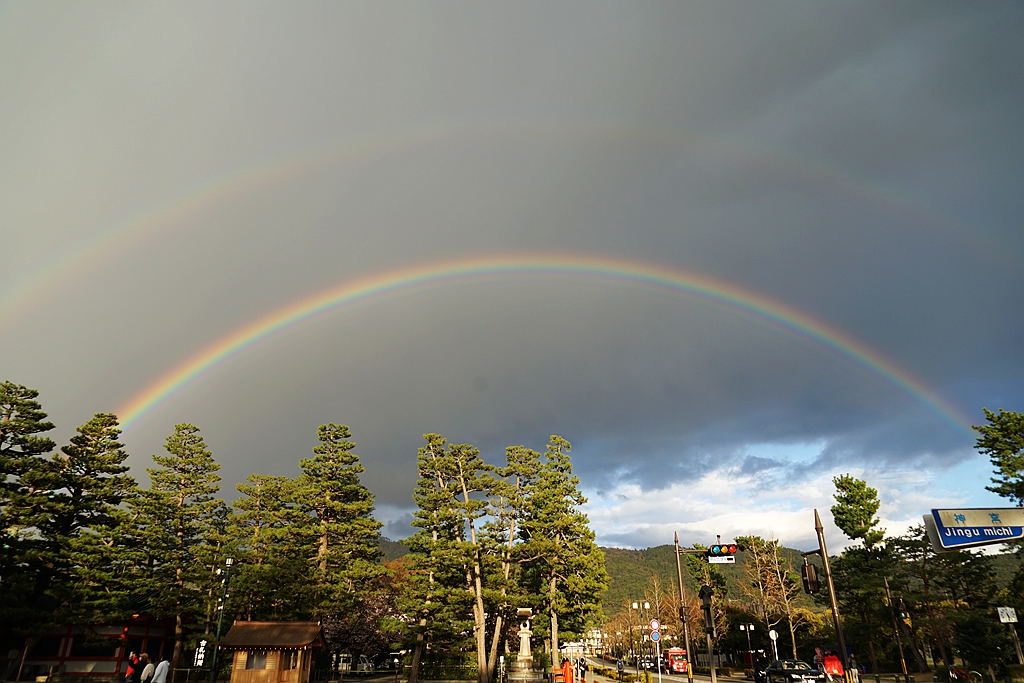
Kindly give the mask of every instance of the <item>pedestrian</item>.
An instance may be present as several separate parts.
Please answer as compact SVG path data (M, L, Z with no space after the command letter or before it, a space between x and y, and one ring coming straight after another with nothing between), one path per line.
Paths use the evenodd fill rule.
M132 665L129 673L125 683L140 683L145 663L142 658L145 654L140 656L137 656L132 659Z
M138 665L138 658L135 652L130 652L128 657L125 678L125 683L131 683L134 672Z
M140 657L140 663L143 667L139 683L150 683L150 681L153 677L155 672L155 665L151 662L147 653L142 653Z
M858 681L860 673L856 661L855 654L851 652L848 657L848 667L853 677L853 681Z
M170 662L165 655L157 665L153 676L152 683L166 683L170 666Z

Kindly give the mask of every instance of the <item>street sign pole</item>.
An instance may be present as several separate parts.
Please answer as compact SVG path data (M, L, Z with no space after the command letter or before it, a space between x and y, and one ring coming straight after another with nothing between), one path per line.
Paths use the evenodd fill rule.
M1001 623L1006 623L1010 631L1011 637L1014 644L1019 664L1024 665L1024 657L1016 630L1015 625L1018 621L1015 608L1003 607L997 609Z

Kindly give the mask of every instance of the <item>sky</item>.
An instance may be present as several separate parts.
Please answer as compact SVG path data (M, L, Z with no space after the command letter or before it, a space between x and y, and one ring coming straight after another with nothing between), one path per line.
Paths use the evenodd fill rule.
M350 425L387 537L408 536L417 449L427 431L479 447L487 462L502 464L505 446L522 444L541 451L552 433L568 439L598 543L623 547L702 543L757 533L803 549L814 546L813 509L821 510L831 547L846 543L829 516L836 474L853 473L880 491L882 527L901 534L934 507L1007 505L986 490L992 467L972 446L984 409L1024 409L1024 5L1013 2L873 2L229 3L3 3L0 14L0 378L36 389L62 444L96 412L118 413L133 474L147 485L145 470L177 423L197 424L222 468L224 497L250 473L294 475L326 421Z

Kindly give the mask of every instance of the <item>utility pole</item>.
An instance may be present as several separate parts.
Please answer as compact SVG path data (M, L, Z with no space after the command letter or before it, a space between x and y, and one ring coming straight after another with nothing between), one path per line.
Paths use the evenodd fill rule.
M679 547L678 534L674 532L674 542L680 603L679 606L679 615L683 624L686 654L686 664L688 683L693 683L693 670L689 628L688 627L688 608L685 597L682 578L680 558L684 551Z
M215 683L217 672L217 657L221 635L224 611L227 595L229 576L230 569L233 563L233 558L226 558L223 573L218 568L218 573L222 574L222 593L219 601L218 610L218 617L216 635L211 661L211 666L208 679L208 683Z

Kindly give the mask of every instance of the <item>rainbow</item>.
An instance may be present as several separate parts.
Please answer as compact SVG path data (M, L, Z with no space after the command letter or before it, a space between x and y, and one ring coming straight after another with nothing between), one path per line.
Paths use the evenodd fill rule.
M316 318L351 306L446 285L538 274L587 278L648 289L685 297L743 315L814 342L846 358L897 387L965 435L973 435L969 419L907 371L858 340L790 306L734 284L698 273L636 260L574 254L529 254L481 256L438 262L386 271L336 285L302 298L250 322L211 343L148 385L116 411L127 431L163 403L201 377L258 344Z
M159 232L187 223L189 217L207 208L266 187L272 187L296 177L345 164L356 164L446 141L498 134L555 135L565 139L627 140L715 155L797 175L810 185L824 185L880 205L888 205L926 217L931 227L944 230L950 238L964 241L965 231L953 231L950 218L921 203L895 194L890 187L874 183L850 171L741 141L687 131L676 127L644 122L510 119L418 125L330 143L320 142L313 146L281 154L208 177L179 192L168 199L93 232L88 238L66 248L0 293L0 330L13 324L16 317L65 282L130 249ZM985 257L1009 261L1007 252L986 244ZM963 248L978 249L976 231Z

